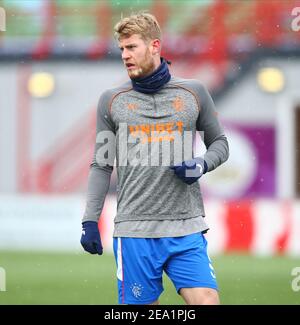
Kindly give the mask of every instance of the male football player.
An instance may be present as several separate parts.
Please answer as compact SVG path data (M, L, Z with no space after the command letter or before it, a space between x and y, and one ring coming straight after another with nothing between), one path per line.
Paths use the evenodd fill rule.
M102 254L102 246L97 224L109 186L115 156L118 176L117 193L117 214L114 220L114 250L117 268L119 304L157 304L163 290L162 281L163 270L169 277L177 290L187 304L219 304L218 290L215 273L207 253L207 242L205 236L208 227L204 219L205 213L198 179L216 168L227 160L229 154L228 143L211 97L205 87L197 80L179 78L171 75L166 60L161 57L162 39L160 27L155 17L147 12L123 18L115 27L115 36L130 80L119 87L104 91L100 97L97 113L97 138L94 157L90 170L88 181L87 204L82 222L83 228L81 243L84 249L92 254ZM185 146L190 133L193 142L196 131L202 131L207 152L201 157L194 157ZM161 149L167 144L170 148L170 161L167 165ZM111 135L115 136L114 145L108 145ZM178 152L188 152L180 161ZM158 161L151 157L154 153L158 154Z

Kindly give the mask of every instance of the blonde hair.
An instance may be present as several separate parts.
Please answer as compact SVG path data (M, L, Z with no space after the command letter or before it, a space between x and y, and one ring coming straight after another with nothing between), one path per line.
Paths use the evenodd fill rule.
M124 37L126 38L131 36L134 34L139 34L144 41L149 41L155 39L161 40L162 36L161 35L161 30L158 22L154 15L149 13L143 12L136 14L132 14L128 17L123 18L115 25L114 30L114 35L117 40L119 40Z

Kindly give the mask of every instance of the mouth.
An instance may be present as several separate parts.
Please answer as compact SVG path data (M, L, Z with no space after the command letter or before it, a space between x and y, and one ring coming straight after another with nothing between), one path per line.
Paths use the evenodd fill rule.
M125 64L127 69L130 70L135 68L135 65L131 63L127 63Z

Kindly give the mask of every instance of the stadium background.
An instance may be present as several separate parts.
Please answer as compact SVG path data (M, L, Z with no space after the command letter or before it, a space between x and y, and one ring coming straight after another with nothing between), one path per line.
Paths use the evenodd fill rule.
M170 0L162 1L148 0L142 1L26 0L22 1L0 0L0 63L0 290L0 304L117 304L115 267L111 249L111 236L116 206L115 189L117 177L114 173L99 225L106 253L101 258L83 253L79 243L87 182L87 176L91 159L95 134L95 107L102 91L128 80L112 35L112 28L120 17L141 10L147 10L157 16L163 31L163 56L172 61L171 72L177 76L197 79L207 86L213 96L230 142L231 157L227 163L201 180L210 230L207 236L221 291L221 301L225 304L300 304L300 285L295 268L300 266L300 152L299 148L300 136L300 1L280 1L266 0L232 1L212 0L184 1ZM176 304L181 302L170 282L165 278L166 289L161 301L165 304ZM197 148L201 154L203 146L199 141Z

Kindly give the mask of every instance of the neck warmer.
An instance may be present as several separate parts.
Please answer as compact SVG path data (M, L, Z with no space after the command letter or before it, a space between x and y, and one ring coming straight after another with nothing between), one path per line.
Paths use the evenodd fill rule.
M131 80L134 91L135 90L143 93L150 94L154 93L158 91L170 80L171 76L169 72L168 65L170 62L161 57L161 63L159 67L152 73L148 76L134 79Z

